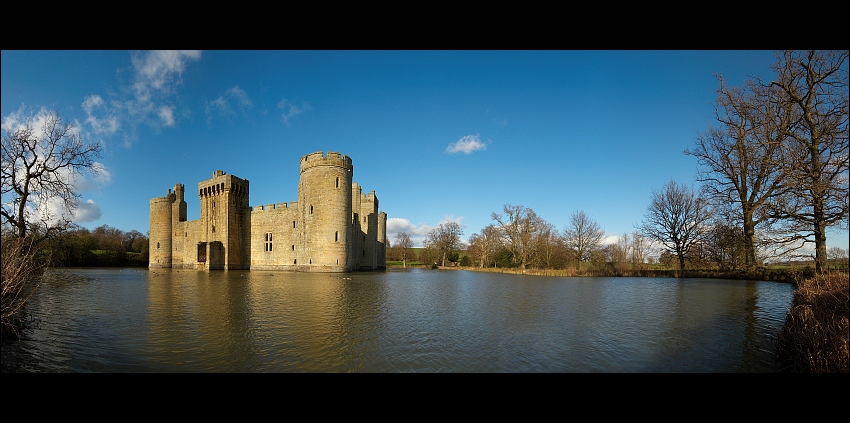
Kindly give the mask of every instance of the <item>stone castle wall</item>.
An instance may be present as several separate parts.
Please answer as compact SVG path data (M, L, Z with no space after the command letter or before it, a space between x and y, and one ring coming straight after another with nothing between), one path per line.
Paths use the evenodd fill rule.
M249 181L215 170L212 178L198 183L201 211L199 220L187 221L183 184L178 184L164 197L158 197L150 200L151 250L150 267L179 268L206 270L229 269L280 270L326 272L344 272L356 270L381 270L386 268L386 214L378 211L378 202L374 191L366 195L361 194L359 185L352 181L353 166L350 158L335 152L315 152L301 158L297 201L249 207Z

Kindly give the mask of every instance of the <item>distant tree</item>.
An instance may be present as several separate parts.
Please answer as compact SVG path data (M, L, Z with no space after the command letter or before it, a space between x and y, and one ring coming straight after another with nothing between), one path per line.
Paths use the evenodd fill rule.
M553 224L548 222L542 221L539 229L535 238L536 242L535 250L537 262L542 268L551 269L559 265L563 257L563 252L560 234Z
M460 226L457 222L441 223L438 227L433 229L429 234L429 245L439 251L442 257L441 262L444 267L447 257L460 247L462 242L460 238L463 232Z
M839 247L835 246L828 249L828 255L829 259L837 260L846 259L848 258L848 251Z
M0 213L4 223L13 227L18 237L23 238L30 235L35 237L31 244L36 245L42 240L63 232L72 225L72 212L76 209L80 196L74 186L74 177L84 173L97 174L100 166L93 160L100 155L101 147L98 143L86 143L80 136L72 123L64 122L57 112L43 112L38 122L30 118L19 127L4 135L2 142L2 163L0 167L2 202ZM51 207L56 202L64 208L64 213L51 211Z
M127 251L140 253L142 248L142 244L146 236L140 232L136 230L132 230L123 234L123 244L126 250Z
M807 234L805 242L814 243L816 271L824 271L827 267L827 228L834 226L847 227L848 210L850 206L848 199L848 142L850 131L848 127L848 50L833 51L784 51L779 54L774 68L778 77L769 85L779 88L783 95L782 100L791 108L794 119L788 129L789 137L784 164L788 173L789 180L786 186L792 190L792 195L783 197L786 201L780 205L779 211L797 225L793 227Z
M669 252L676 255L679 263L679 269L684 270L686 256L694 245L703 241L703 237L707 229L706 224L711 217L711 212L706 201L701 197L695 194L692 189L670 180L661 191L653 191L652 198L640 227L641 232L650 239L659 243Z
M480 233L472 234L469 239L469 246L468 251L474 260L478 262L480 268L489 267L489 263L495 263L495 255L501 247L501 237L498 229L491 224L484 227Z
M419 261L429 266L438 264L437 262L440 258L440 252L435 248L431 245L429 240L425 240L423 247L418 252L419 257Z
M93 231L93 235L98 239L98 249L105 250L112 252L121 253L123 254L126 250L125 245L125 236L122 230L104 224L98 227Z
M610 252L610 261L617 263L627 263L629 260L631 245L631 236L627 233L623 233L619 238L617 242L611 245Z
M396 240L394 248L398 249L400 259L403 261L403 267L406 268L406 263L410 256L413 250L413 243L408 234L404 232L399 232L396 237Z
M746 258L748 254L747 250L748 246L744 234L739 227L731 224L724 220L715 220L710 226L705 235L705 248L708 261L713 263L723 270L735 270L743 267L745 269L752 269L752 263L747 263Z
M633 265L643 269L644 262L649 258L648 253L652 243L638 230L632 232L631 237L631 241L629 249L629 259Z
M513 262L518 265L521 269L526 269L526 267L533 257L534 253L534 243L535 237L543 222L532 209L519 205L514 206L506 203L503 208L504 214L491 213L491 218L497 222L497 227L500 231L503 240L503 244L511 254Z
M596 221L591 218L582 210L572 213L569 224L563 229L563 241L569 250L573 251L578 261L578 270L581 271L581 262L590 260L592 254L596 251L600 249L604 236L604 231Z

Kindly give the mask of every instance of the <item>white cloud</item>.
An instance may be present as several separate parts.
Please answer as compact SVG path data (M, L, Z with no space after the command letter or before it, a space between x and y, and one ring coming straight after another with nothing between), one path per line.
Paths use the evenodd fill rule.
M602 244L605 245L616 244L620 241L621 237L616 235L607 235L609 236L605 236L602 240Z
M166 104L167 98L173 94L176 86L180 85L182 76L189 62L199 60L201 56L201 51L149 51L134 53L131 58L134 74L134 81L130 88L133 96L132 100L114 102L116 106L125 110L132 116L139 118L145 118L153 114L163 126L175 126L174 107Z
M238 86L234 86L221 95L217 98L206 103L205 107L205 111L207 118L207 123L211 124L213 115L217 114L222 117L228 117L235 114L233 107L231 106L231 102L235 102L240 111L245 115L248 109L252 108L253 104L246 92Z
M166 92L170 90L171 86L178 82L189 61L199 60L202 52L195 50L161 50L137 53L131 58L135 73L135 80L133 87L139 100L149 99L152 91L161 91Z
M159 110L158 115L162 124L167 127L174 126L173 106L162 106Z
M295 116L302 114L305 110L309 110L312 108L306 103L302 103L301 107L297 106L291 102L283 98L276 106L281 110L281 117L284 122L289 126L289 119Z
M478 135L468 135L463 137L455 143L449 144L445 151L445 152L450 154L461 153L470 154L475 151L480 150L486 150L486 143L481 141Z
M74 216L74 222L80 223L91 222L97 220L103 215L97 203L90 199L89 199L84 202L80 202L73 214Z
M115 114L114 110L107 108L106 104L102 97L98 95L92 95L85 98L82 104L83 109L87 115L86 121L90 126L95 134L104 135L112 135L119 129L120 125L118 118ZM106 116L102 118L95 117L95 112L100 110L105 110Z
M428 225L427 223L413 224L406 218L388 218L386 230L387 238L392 246L396 241L396 236L401 232L405 232L409 236L415 247L423 247L424 243L428 238L430 232L441 224L449 222L456 222L463 228L462 221L464 217L455 218L447 214L444 218L439 221L437 225Z

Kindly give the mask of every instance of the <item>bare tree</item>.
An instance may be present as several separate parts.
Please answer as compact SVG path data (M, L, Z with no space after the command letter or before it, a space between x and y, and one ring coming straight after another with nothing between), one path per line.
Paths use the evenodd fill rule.
M97 174L99 166L93 159L100 156L101 146L97 143L85 143L78 134L74 125L61 119L57 112L47 112L37 125L31 117L22 126L4 135L2 143L2 164L0 170L2 177L2 208L0 212L4 223L13 227L18 237L34 236L34 245L67 229L73 223L70 215L76 207L80 196L75 189L73 178L86 172ZM59 200L66 213L53 214L48 211L50 203Z
M503 243L512 255L513 262L519 265L521 269L525 269L532 259L534 252L534 243L535 235L541 227L542 219L538 217L532 209L519 205L515 206L507 204L503 206L504 215L495 213L491 213L491 218L497 222L503 239Z
M684 270L685 259L693 246L703 241L703 236L707 228L706 222L711 218L711 213L706 201L685 185L680 185L671 179L660 192L653 190L652 199L643 220L640 225L640 231L649 238L661 244L668 253L675 254L678 259L680 270Z
M746 270L751 270L758 264L756 258L756 226L769 226L772 221L769 210L777 198L787 194L784 183L787 172L783 164L782 148L791 119L790 110L778 98L781 93L775 88L762 86L757 80L748 79L743 87L728 87L722 77L718 77L720 83L715 106L715 114L718 126L712 126L704 133L699 134L694 147L684 152L689 155L695 156L703 167L698 172L696 179L701 182L706 197L719 207L732 205L730 215L743 229L742 237ZM793 238L786 238L789 243Z
M429 245L439 251L442 256L442 266L445 266L447 256L460 247L461 243L460 235L464 233L457 222L447 222L441 224L429 233Z
M717 264L721 270L734 270L740 268L742 263L748 269L745 257L749 255L747 242L746 244L744 233L736 226L723 219L715 219L705 234L705 251L708 261Z
M410 256L413 251L413 243L408 234L404 232L399 232L396 237L396 242L395 247L399 250L401 258L403 262L403 267L406 268L406 262Z
M604 231L596 221L591 218L581 209L571 215L569 224L563 230L563 240L566 246L575 253L578 260L578 269L580 272L582 261L589 261L593 253L600 249L604 236Z
M785 51L780 53L774 68L778 78L769 84L780 89L788 106L792 108L794 120L789 128L788 156L785 162L790 178L788 187L793 190L793 196L785 196L786 202L782 204L781 211L807 233L806 242L815 243L816 271L827 270L827 257L826 228L833 226L847 226L848 206L848 132L848 50L835 51Z
M488 265L496 253L501 247L501 237L498 229L491 224L484 227L480 233L471 235L469 239L469 251L473 259L479 261L480 267L482 268Z
M631 235L631 242L629 250L630 254L629 259L632 262L633 266L637 266L638 268L642 268L647 257L651 242L639 231L634 231Z
M561 240L560 234L553 224L548 222L542 221L536 237L536 247L535 247L537 262L542 267L546 269L552 269L556 267L562 255Z
M627 233L623 233L616 243L610 245L609 248L610 261L617 263L626 263L629 261L631 246L631 236Z
M848 250L835 246L828 248L828 257L833 260L839 260L848 258Z

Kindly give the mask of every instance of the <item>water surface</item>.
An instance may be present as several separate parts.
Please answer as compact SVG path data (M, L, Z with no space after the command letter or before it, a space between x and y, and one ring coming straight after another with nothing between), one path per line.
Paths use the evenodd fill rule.
M775 282L708 279L582 277L550 277L423 269L393 269L383 272L319 274L264 271L212 271L125 268L121 269L67 269L45 281L27 307L39 324L22 340L4 345L4 360L14 360L17 371L44 372L604 372L776 372L775 341L793 297L793 285Z

